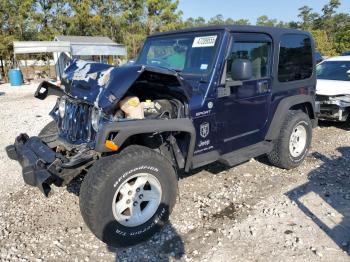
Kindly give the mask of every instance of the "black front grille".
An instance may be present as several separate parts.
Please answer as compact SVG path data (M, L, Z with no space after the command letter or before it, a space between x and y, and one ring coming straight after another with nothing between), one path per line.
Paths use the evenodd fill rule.
M96 133L92 127L91 122L91 116L93 108L92 106L84 103L82 103L68 99L66 99L65 108L65 113L63 117L64 118L60 118L59 124L60 136L73 143L88 143L94 140Z
M328 101L329 100L329 96L321 95L316 95L316 101L320 101L320 102L324 101Z

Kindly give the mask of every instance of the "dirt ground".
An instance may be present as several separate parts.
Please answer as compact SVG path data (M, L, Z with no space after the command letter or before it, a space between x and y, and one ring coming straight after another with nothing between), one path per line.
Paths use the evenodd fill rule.
M78 194L81 181L76 180L65 188L54 188L55 194L47 199L35 188L25 186L22 180L20 166L14 161L8 159L4 150L5 146L13 142L16 135L22 132L34 135L50 120L48 113L55 103L55 97L42 101L33 98L34 86L25 86L18 88L0 85L0 227L0 261L183 261L350 261L350 126L344 124L322 123L314 132L312 148L303 165L296 169L288 171L273 167L263 157L232 168L217 164L210 165L182 176L179 185L180 194L169 224L149 241L133 247L118 249L107 247L92 235L84 223L80 215Z

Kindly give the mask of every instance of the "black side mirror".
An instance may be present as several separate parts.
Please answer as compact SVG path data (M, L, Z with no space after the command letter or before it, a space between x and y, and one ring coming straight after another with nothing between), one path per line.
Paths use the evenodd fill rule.
M251 79L253 75L253 70L251 61L247 59L236 59L232 62L231 71L231 76L233 80L242 81Z

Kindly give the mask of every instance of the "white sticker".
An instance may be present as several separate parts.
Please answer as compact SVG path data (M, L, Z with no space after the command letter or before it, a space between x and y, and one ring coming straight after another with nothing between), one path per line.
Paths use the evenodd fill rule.
M198 37L197 37L194 39L192 47L194 48L201 47L209 47L214 46L217 38L217 35L212 36Z
M208 64L201 64L200 69L202 70L206 70L208 68Z

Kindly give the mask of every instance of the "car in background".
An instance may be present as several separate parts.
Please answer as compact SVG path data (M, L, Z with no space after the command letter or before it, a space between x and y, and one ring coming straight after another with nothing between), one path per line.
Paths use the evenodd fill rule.
M350 51L346 51L342 53L341 56L350 56Z
M319 112L319 119L342 121L346 121L349 119L350 107L350 56L339 56L337 57L329 58L318 64L316 71L317 75L316 100L316 105Z

